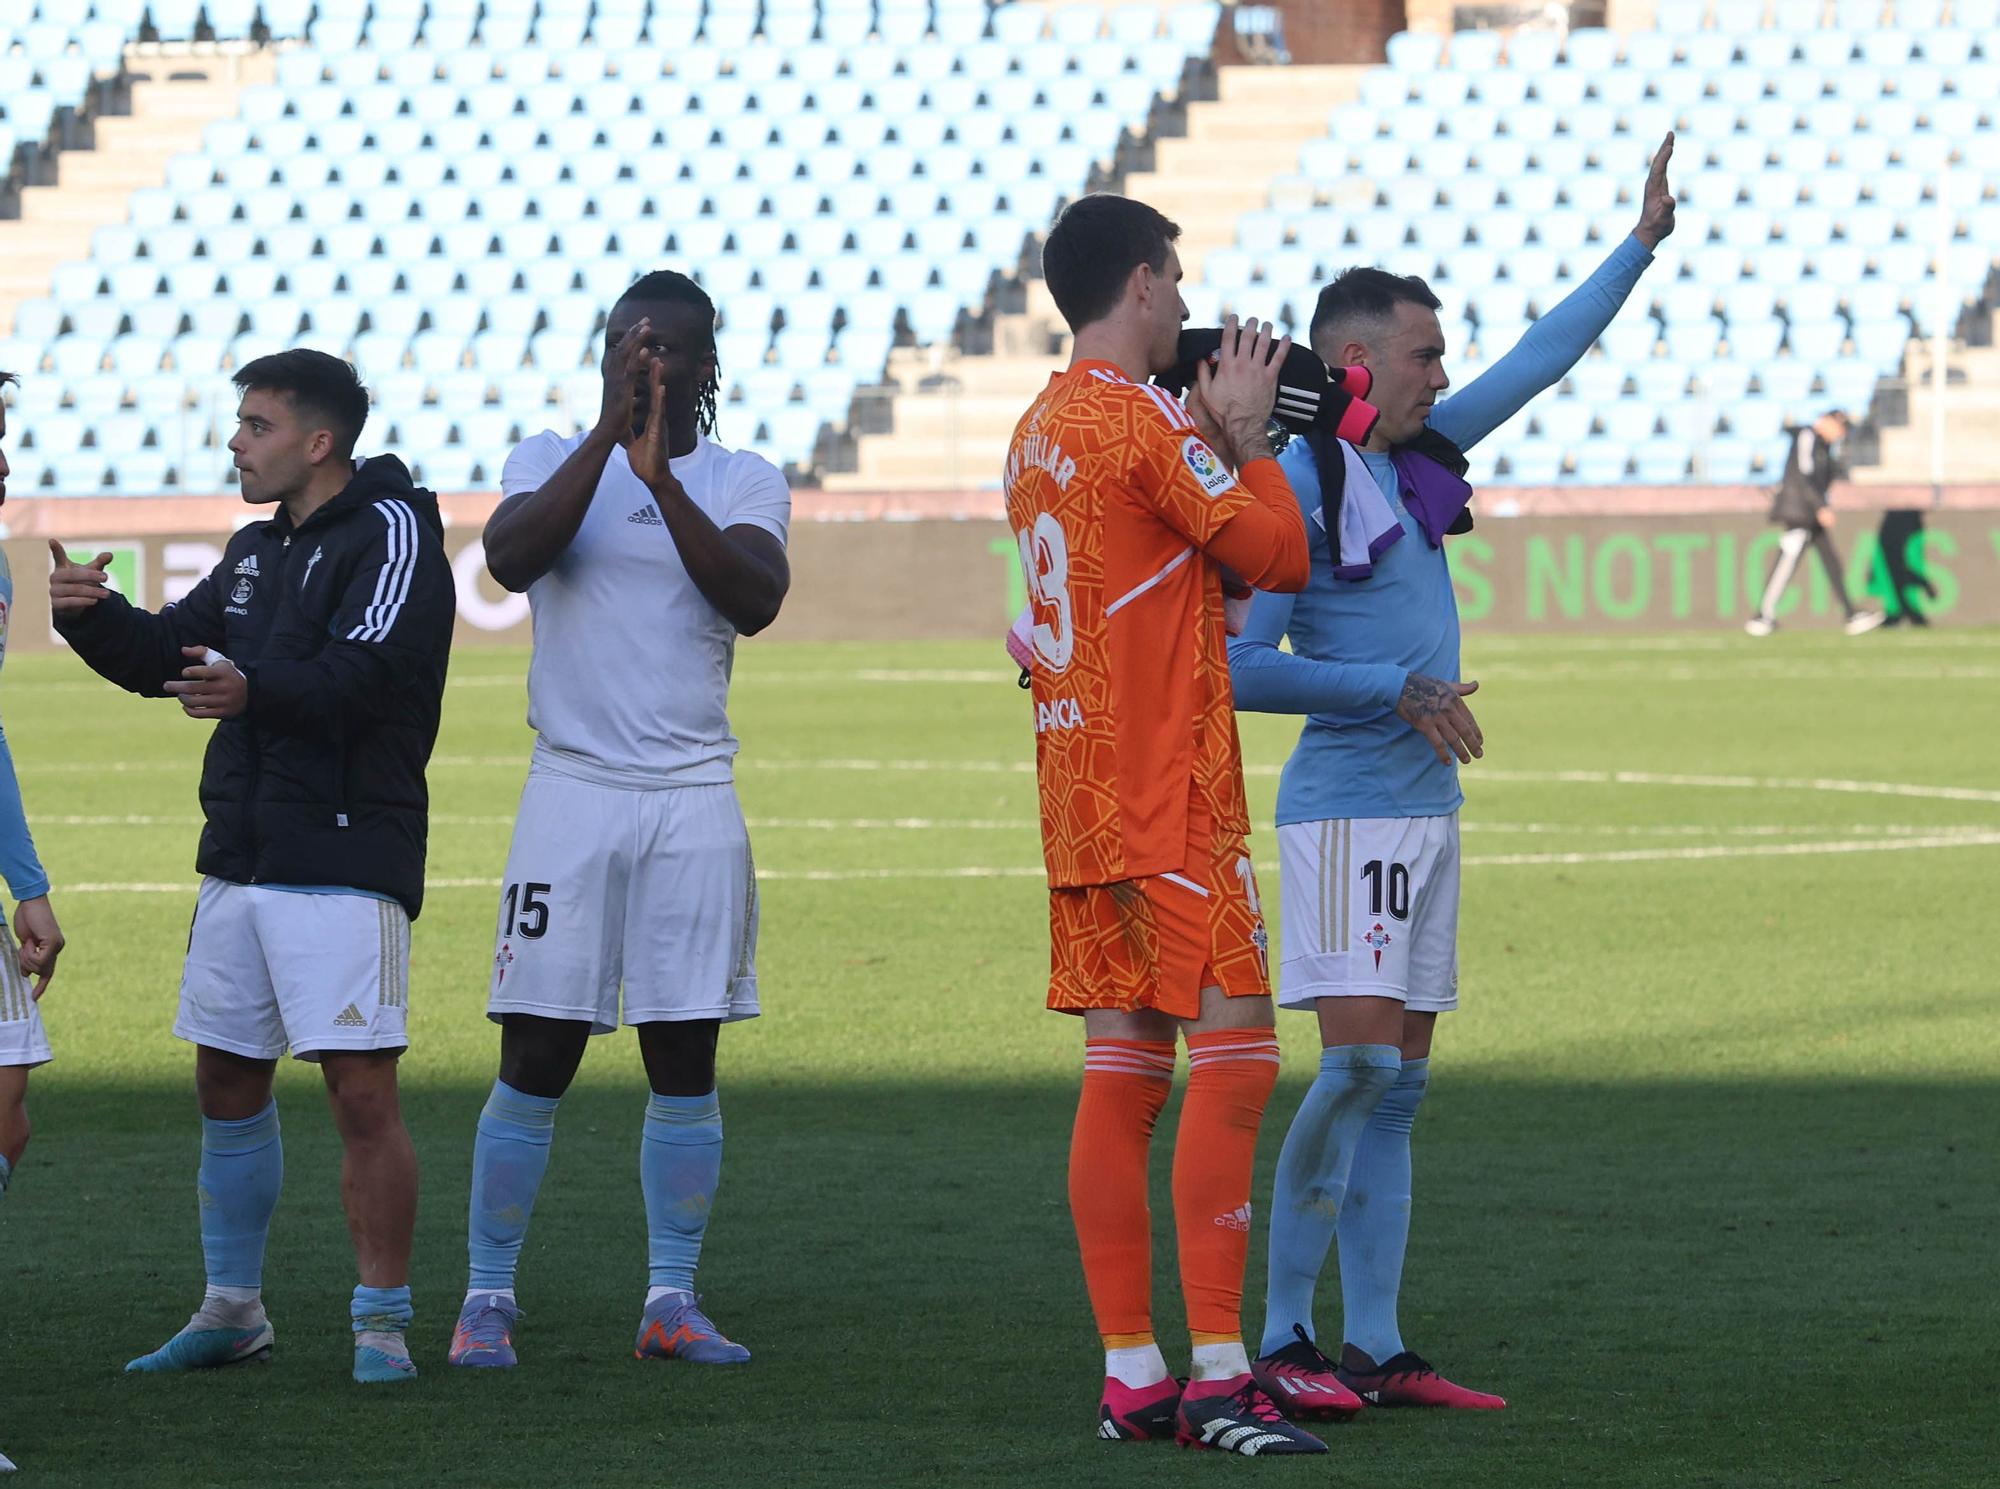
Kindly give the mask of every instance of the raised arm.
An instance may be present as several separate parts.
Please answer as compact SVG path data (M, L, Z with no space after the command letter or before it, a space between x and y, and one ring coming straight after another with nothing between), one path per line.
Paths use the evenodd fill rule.
M156 614L137 607L109 587L106 571L111 555L103 552L86 564L72 560L59 541L51 540L50 604L55 629L87 664L113 684L143 696L166 696L168 682L179 678L186 663L184 648L219 648L223 642L222 614L215 572L203 577L182 600Z
M534 487L511 492L491 513L483 533L487 566L494 579L510 592L524 592L548 571L577 535L612 452L628 439L634 398L650 362L650 322L643 318L632 326L606 358L604 391L599 420L576 450Z
M1675 140L1670 131L1652 162L1646 182L1640 222L1583 284L1537 321L1508 353L1465 388L1440 402L1427 423L1463 450L1471 448L1566 374L1608 327L1651 262L1654 247L1673 231L1675 204L1666 175Z
M1296 498L1280 464L1272 457L1266 432L1290 338L1272 341L1273 327L1251 320L1238 329L1233 315L1226 323L1214 366L1201 362L1185 407L1153 388L1145 391L1167 416L1165 424L1145 426L1153 431L1143 456L1140 489L1162 519L1249 584L1259 589L1294 592L1304 587L1310 575L1310 548Z

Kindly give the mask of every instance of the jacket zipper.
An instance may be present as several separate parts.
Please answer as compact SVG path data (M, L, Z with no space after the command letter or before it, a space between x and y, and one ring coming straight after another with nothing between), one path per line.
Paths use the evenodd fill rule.
M258 814L258 787L260 782L262 745L261 734L254 726L245 726L251 730L251 741L245 832L250 867L249 884L259 883L258 867L261 845L256 826ZM282 538L280 560L277 566L278 598L282 601L286 563L292 538L287 535ZM269 627L262 640L269 642Z

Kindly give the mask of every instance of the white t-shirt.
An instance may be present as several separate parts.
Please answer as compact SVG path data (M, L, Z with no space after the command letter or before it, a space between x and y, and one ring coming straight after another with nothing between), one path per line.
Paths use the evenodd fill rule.
M693 584L645 486L622 448L613 450L576 538L529 591L535 641L529 675L529 723L538 733L537 760L614 784L641 786L729 783L737 744L725 712L736 631ZM671 470L696 505L721 528L747 523L787 540L790 492L779 470L751 451L731 451L700 436L692 453L671 461ZM537 490L584 441L582 432L566 439L547 430L522 442L507 459L500 484L508 496Z

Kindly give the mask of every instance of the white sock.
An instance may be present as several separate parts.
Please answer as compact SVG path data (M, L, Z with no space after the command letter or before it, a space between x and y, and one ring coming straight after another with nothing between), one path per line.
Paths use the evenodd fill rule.
M261 1288L253 1287L221 1286L210 1284L206 1286L203 1302L197 1316L205 1315L220 1319L233 1321L262 1314Z
M1249 1363L1245 1347L1240 1340L1223 1343L1194 1345L1192 1355L1192 1374L1195 1381L1213 1381L1229 1379L1248 1374Z
M665 1298L672 1297L686 1297L691 1296L688 1290L661 1286L649 1287L645 1307L650 1308L656 1303Z
M516 1306L516 1297L513 1289L490 1289L470 1288L465 1295L464 1301L467 1306L481 1299L503 1302L510 1306Z
M1156 1342L1143 1345L1110 1349L1105 1351L1105 1374L1129 1388L1137 1389L1155 1385L1167 1379L1169 1374L1163 1355Z
M356 1348L371 1347L392 1358L408 1359L409 1355L405 1334L401 1331L365 1330L354 1335Z

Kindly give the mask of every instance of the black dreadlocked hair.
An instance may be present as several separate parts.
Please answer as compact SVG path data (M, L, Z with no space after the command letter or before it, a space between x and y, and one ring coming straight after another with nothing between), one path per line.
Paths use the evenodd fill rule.
M712 437L716 431L720 367L714 336L716 313L712 300L696 281L676 271L658 270L643 275L620 296L619 304L630 299L650 303L687 305L704 313L709 331L709 349L713 370L711 376L697 391L697 422L701 433Z

